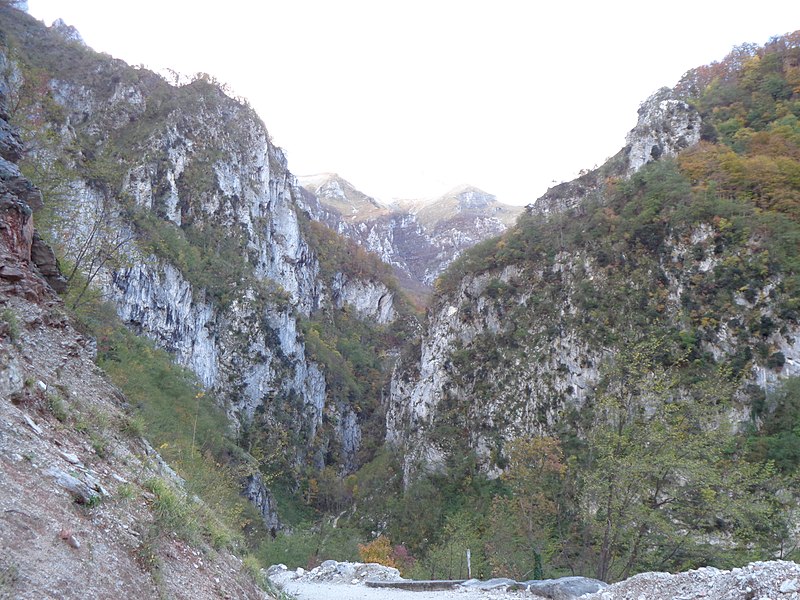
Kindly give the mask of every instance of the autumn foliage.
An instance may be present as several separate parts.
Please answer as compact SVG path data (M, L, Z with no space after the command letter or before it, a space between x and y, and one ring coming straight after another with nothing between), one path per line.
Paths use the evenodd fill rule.
M389 537L381 535L369 543L358 545L359 555L362 561L366 563L377 563L384 566L397 568L404 574L413 567L415 560L403 545L397 545L393 546Z

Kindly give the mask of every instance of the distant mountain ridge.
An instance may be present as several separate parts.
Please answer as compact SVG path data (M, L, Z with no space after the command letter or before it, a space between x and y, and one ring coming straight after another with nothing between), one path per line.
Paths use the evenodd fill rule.
M499 203L495 196L473 186L462 185L437 198L397 200L387 205L365 194L337 174L325 173L317 175L298 177L298 182L305 193L306 208L315 220L321 221L342 235L351 239L392 266L404 287L416 294L428 295L432 290L433 282L462 251L484 240L501 234L514 223L525 208Z

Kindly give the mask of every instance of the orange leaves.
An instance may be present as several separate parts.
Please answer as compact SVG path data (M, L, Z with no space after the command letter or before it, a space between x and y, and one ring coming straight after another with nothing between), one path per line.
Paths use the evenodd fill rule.
M750 151L746 154L737 154L726 146L704 143L681 154L678 159L679 165L684 174L688 176L695 189L706 190L713 181L716 185L717 193L722 197L736 197L750 200L759 208L787 213L797 218L800 205L800 150L782 136L766 132L760 132L753 135L750 141ZM796 152L799 158L793 157Z
M358 545L359 555L361 559L364 563L377 563L384 566L398 568L390 538L386 536L381 535L371 542Z
M539 488L546 485L548 481L561 479L566 474L566 465L564 461L563 451L557 438L547 437L533 437L529 438L518 438L509 445L509 466L503 478L509 482L513 488L518 488L528 490Z
M735 157L733 151L726 147L701 141L698 145L680 154L678 158L678 163L681 170L689 179L693 186L705 188L710 180L719 182L722 177L721 163L724 158L731 155Z

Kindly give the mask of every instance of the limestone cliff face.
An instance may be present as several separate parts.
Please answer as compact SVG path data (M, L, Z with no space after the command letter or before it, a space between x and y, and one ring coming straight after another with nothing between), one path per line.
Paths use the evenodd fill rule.
M299 183L305 189L304 199L315 218L377 255L386 263L393 266L401 282L411 290L430 293L434 281L462 251L485 239L499 235L508 228L522 211L522 207L509 206L498 202L494 196L471 186L461 186L439 198L421 201L415 200L397 201L390 205L384 205L359 191L350 183L334 173L299 178Z
M622 241L612 258L591 230L604 213L619 227L625 204L610 205L615 189L628 182L645 190L644 177L660 178L654 164L642 178L625 182L650 163L670 157L700 141L700 116L669 90L661 90L641 106L639 124L628 136L628 145L599 169L548 191L492 250L468 260L462 271L445 273L446 284L432 304L417 356L399 365L393 377L387 413L387 438L404 454L407 479L417 468L443 468L447 458L473 452L487 473L499 472L506 443L521 435L556 433L564 428L580 435L582 409L592 400L605 370L623 351L621 339L636 340L657 329L650 326L657 321L659 334L680 338L696 360L737 365L742 369L741 398L745 389L768 390L781 378L796 374L800 365L799 328L791 313L779 310L780 277L753 278L733 290L732 297L704 315L700 306L722 285L731 264L760 264L759 236L735 243L724 234L725 220L714 219L671 230L660 224L637 233L639 242ZM736 423L747 418L745 401L731 412ZM680 202L689 202L692 197L687 183ZM561 229L568 229L572 238L558 237Z
M430 309L417 362L402 364L393 375L387 414L387 440L402 450L407 481L418 468L442 468L446 458L454 452L474 451L488 473L498 473L496 463L506 443L521 435L546 433L554 429L567 402L579 410L599 379L599 368L607 352L566 324L574 310L570 297L574 291L573 269L583 265L583 258L563 256L551 269L533 272L514 266L464 278L455 293L440 297ZM524 324L513 318L514 311L540 303L535 287L550 282L558 277L564 296L555 300L561 305ZM460 432L457 448L453 445L452 428ZM503 289L502 299L492 290Z
M698 143L701 135L700 127L701 119L697 111L684 101L678 98L676 93L668 88L662 88L645 101L639 108L637 126L627 135L628 175L633 174L650 161L663 157L675 156L678 152Z
M181 481L148 442L139 436L120 433L129 418L124 409L127 401L95 364L93 343L74 329L54 288L64 283L52 252L35 232L33 211L42 195L15 167L22 148L17 130L8 123L7 81L0 77L0 465L0 512L3 522L0 533L3 555L0 561L0 596L5 598L174 597L189 593L193 598L267 598L226 547L209 545L201 539L183 539L169 526L158 524L166 544L150 543L146 561L142 543L158 518L152 502L131 501L145 493L143 482L161 480L181 499L186 494ZM88 442L87 428L110 449L101 456ZM99 502L103 504L103 518L84 518ZM199 573L197 558L207 560ZM47 408L57 402L61 412ZM8 65L0 51L0 66ZM145 565L158 563L159 571Z
M26 115L40 125L26 133L35 140L30 157L60 181L44 202L58 202L61 218L51 229L67 255L103 257L91 265L94 282L102 286L124 321L172 353L178 362L196 373L205 386L224 399L234 424L249 422L257 410L282 414L304 444L296 449L298 458L322 467L325 452L336 446L343 468L354 468L361 437L359 419L348 403L329 397L323 366L309 358L298 322L318 312L351 306L362 319L388 325L395 317L393 292L384 283L341 273L321 274L319 261L302 230L303 203L282 151L272 144L264 125L251 108L225 95L215 83L203 78L176 88L155 74L94 53L77 39L64 39L63 27L44 28L24 14L5 14L7 28L19 36L15 50L0 52L7 76L4 82ZM31 64L40 69L35 93ZM322 432L323 417L337 423ZM218 257L211 267L209 256Z
M393 322L397 316L393 305L394 299L392 290L384 283L352 279L344 273L337 273L332 280L331 290L334 303L337 308L348 306L352 307L358 315L384 325Z

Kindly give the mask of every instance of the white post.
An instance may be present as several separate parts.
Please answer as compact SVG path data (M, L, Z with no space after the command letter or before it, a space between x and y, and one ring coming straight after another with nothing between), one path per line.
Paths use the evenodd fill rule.
M468 575L468 579L472 579L471 568L471 553L470 549L467 549L466 552L467 565Z

